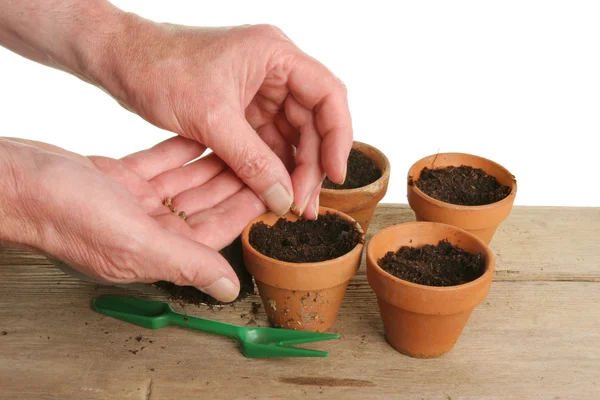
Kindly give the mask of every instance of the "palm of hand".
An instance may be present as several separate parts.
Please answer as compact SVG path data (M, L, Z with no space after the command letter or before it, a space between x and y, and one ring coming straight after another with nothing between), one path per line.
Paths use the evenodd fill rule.
M95 167L121 184L135 197L142 210L162 227L218 250L228 245L239 235L246 224L266 210L265 206L214 153L198 159L206 149L194 141L179 137L174 137L151 148L128 156L120 160L95 156L88 157Z

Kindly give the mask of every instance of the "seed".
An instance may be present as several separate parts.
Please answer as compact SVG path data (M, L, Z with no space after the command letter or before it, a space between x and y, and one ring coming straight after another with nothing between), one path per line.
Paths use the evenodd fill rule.
M183 220L185 221L187 218L187 216L185 212L183 211L182 211L179 213L179 217Z
M166 197L163 202L164 205L170 208L172 205L172 198L170 197Z

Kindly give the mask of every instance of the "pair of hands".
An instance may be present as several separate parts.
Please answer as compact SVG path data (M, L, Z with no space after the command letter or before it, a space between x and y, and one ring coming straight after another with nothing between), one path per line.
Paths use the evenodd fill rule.
M252 219L269 209L280 215L290 210L307 218L316 218L320 185L326 173L333 182L344 182L347 157L352 145L352 129L344 85L322 65L302 52L278 29L270 26L250 26L214 29L192 28L154 23L110 9L110 33L85 41L90 50L79 57L84 67L77 75L107 91L124 107L157 126L179 135L152 148L118 160L101 157L83 157L46 144L9 139L2 144L14 155L36 161L16 169L45 200L25 207L30 230L36 233L29 243L94 278L114 283L169 281L179 285L192 285L223 302L233 300L239 292L239 283L233 271L217 251L231 242ZM165 197L173 197L173 206L189 215L185 221L163 204ZM207 149L215 153L186 165Z

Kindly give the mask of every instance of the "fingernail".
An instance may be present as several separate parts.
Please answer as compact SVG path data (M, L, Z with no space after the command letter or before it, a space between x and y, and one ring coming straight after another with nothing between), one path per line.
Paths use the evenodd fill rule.
M299 216L302 216L305 211L306 208L308 204L309 198L307 198L299 209L297 206L295 210L292 211L298 211L295 213Z
M347 163L344 168L343 177L342 181L338 184L342 185L344 184L347 176Z
M210 285L201 289L202 291L211 296L219 301L226 302L231 302L235 300L239 294L240 288L228 279L224 277L217 280Z
M289 210L291 206L293 200L288 192L280 183L276 183L269 188L263 195L263 199L271 211L275 214L279 216L285 215Z
M316 220L318 219L319 211L319 204L320 204L319 200L319 196L317 196L315 200L315 215L314 220Z

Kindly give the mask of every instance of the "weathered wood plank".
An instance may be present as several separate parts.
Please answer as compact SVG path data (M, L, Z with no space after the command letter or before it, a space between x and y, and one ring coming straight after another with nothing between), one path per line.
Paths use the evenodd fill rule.
M132 398L136 399L203 398L226 399L243 398L276 399L326 396L330 398L362 399L369 398L487 399L564 398L591 399L598 393L600 358L600 284L591 282L495 282L487 301L476 309L456 348L444 357L434 360L414 360L396 353L385 342L375 300L361 276L350 288L333 330L341 334L343 340L315 344L310 347L331 351L330 357L325 359L255 360L245 359L233 343L226 339L176 328L150 331L96 314L88 307L92 298L103 293L123 293L121 289L93 288L67 296L41 290L37 296L0 292L0 330L8 333L0 336L0 384L3 399ZM246 323L252 298L235 307L212 311L203 307L185 306L188 313L235 323ZM262 308L256 317L262 325L267 323Z
M366 281L363 266L352 282L333 330L341 334L343 340L313 344L309 347L332 351L327 359L246 360L230 340L176 328L150 331L96 314L89 307L94 297L107 293L140 294L121 289L89 284L63 274L42 257L7 248L0 248L0 399L99 399L244 398L277 399L301 397L363 399L397 398L458 399L598 398L600 372L600 250L596 239L600 233L600 209L542 208L517 207L491 243L498 256L498 271L489 297L474 313L460 341L452 352L437 360L414 360L394 352L385 341L374 295ZM259 325L267 326L266 317L262 308L256 317L249 313L255 296L232 307L211 310L205 307L174 305L178 310L228 322L246 324L252 319ZM395 223L413 220L413 213L404 206L381 206L372 223L371 233Z

